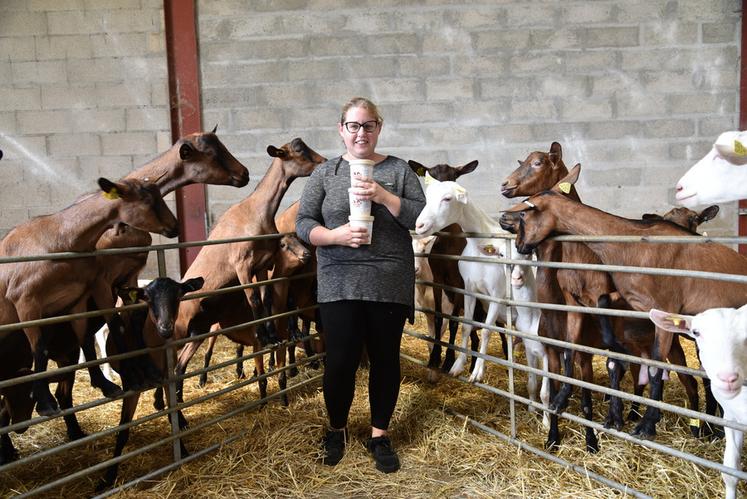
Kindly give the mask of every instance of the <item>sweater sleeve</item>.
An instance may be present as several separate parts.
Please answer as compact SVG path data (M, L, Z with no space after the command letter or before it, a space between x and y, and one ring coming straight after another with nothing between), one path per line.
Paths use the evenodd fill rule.
M417 175L408 167L404 169L404 191L401 200L401 205L400 212L396 219L402 226L410 230L414 230L416 220L426 203L425 197Z
M296 230L298 237L307 243L311 244L310 239L310 233L314 227L323 226L322 205L325 196L323 168L317 167L309 178L305 185L300 199L298 212L296 220Z

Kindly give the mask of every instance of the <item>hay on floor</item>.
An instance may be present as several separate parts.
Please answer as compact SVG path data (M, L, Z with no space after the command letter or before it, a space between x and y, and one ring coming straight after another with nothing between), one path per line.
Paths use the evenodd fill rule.
M318 386L305 387L290 396L290 405L284 408L278 399L184 439L189 451L217 443L238 431L247 431L246 436L179 469L122 492L117 497L185 498L226 496L275 497L525 497L544 498L620 496L618 492L580 474L516 448L470 426L445 412L445 406L509 434L509 401L443 375L435 385L426 381L426 369L403 359L401 393L390 432L403 464L400 472L388 475L377 472L363 445L369 429L366 369L360 370L349 425L351 440L345 457L335 468L321 465L319 441L326 424L322 393ZM724 493L720 474L600 433L598 455L585 452L583 428L561 419L563 442L556 455L655 497L718 497ZM99 441L9 472L0 472L0 494L6 496L27 491L51 480L109 458L113 449L114 435ZM666 413L657 427L657 442L719 462L722 458L723 442L692 438L685 419ZM12 436L22 456L66 442L64 424L59 419ZM255 384L184 411L192 426L259 397ZM172 462L170 444L122 463L118 484ZM530 412L517 403L518 438L542 449L547 435L539 414ZM88 433L109 428L119 420L120 402L79 413L80 424ZM132 429L126 451L148 444L171 433L164 417ZM209 383L203 390L192 377L185 384L186 400L235 383L234 368L211 373ZM47 494L56 497L92 496L100 472ZM86 372L79 372L75 395L76 404L98 398L98 392L90 388ZM423 342L405 335L402 351L426 361L429 347ZM686 399L679 381L667 382L665 400L686 407ZM506 389L506 370L489 364L485 382ZM233 358L235 348L223 337L217 343L213 363ZM594 421L603 421L608 407L601 394L594 394ZM152 412L152 395L146 392L141 398L136 418ZM607 377L602 358L595 363L595 383L606 384ZM516 391L526 397L525 374L515 371ZM320 370L305 368L289 384L320 374ZM568 411L580 415L578 396L573 396ZM501 357L498 336L493 337L490 352ZM425 332L425 322L419 317L414 329ZM689 365L698 365L688 344ZM274 378L269 381L269 392L278 389ZM625 390L632 390L627 376ZM199 354L192 365L202 362Z

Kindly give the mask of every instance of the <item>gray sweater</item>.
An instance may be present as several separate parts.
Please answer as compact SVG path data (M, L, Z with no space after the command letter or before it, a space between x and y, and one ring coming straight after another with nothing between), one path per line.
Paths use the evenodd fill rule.
M375 216L371 244L355 248L337 245L317 247L318 271L318 303L342 300L362 300L399 303L412 307L414 303L414 258L409 230L414 228L417 217L425 206L425 198L418 178L405 161L392 155L374 166L373 178L384 188L401 198L400 216L394 217L383 204L372 203L371 215ZM319 225L332 229L348 223L349 209L350 167L346 160L336 157L317 167L308 180L303 191L296 223L296 230L299 237L308 243L311 229Z

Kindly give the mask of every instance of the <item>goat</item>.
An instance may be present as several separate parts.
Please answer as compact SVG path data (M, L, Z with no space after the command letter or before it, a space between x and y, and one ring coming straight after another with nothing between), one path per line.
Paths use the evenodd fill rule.
M512 295L515 301L536 302L536 282L534 272L525 266L514 265L511 275ZM517 315L515 325L516 329L522 332L538 335L540 316L540 310L524 306L517 306L514 307ZM543 342L526 338L520 339L524 345L527 365L536 369L547 371L547 356ZM538 393L537 388L538 375L530 371L527 381L527 389L530 400L536 402ZM542 376L541 386L539 397L545 407L549 407L549 378ZM543 411L543 426L549 429L550 422L548 413ZM534 407L529 406L529 412L534 411Z
M173 335L174 325L179 303L185 294L201 289L204 281L201 277L186 279L180 283L169 278L159 277L142 288L122 288L121 293L122 298L134 302L142 300L149 304L147 313L138 310L121 314L124 328L129 330L128 338L133 339L144 334L145 344L149 347L163 346ZM123 400L119 425L123 425L132 421L141 393L136 392L126 396ZM97 489L101 491L113 485L117 475L118 464L112 464L106 471ZM152 359L159 368L164 377L168 375L166 367L166 356L170 353L165 349L149 353ZM129 427L117 433L113 458L120 456L129 438ZM109 356L121 353L110 335L107 345L107 352ZM187 424L182 412L177 411L180 429L186 428ZM118 371L121 367L119 361L112 361L113 368ZM187 454L181 439L179 441L183 456ZM145 324L152 324L151 328L144 328ZM130 348L137 348L131 344Z
M735 131L729 131L723 133L718 137L710 151L681 177L677 183L675 195L677 202L689 208L704 204L726 202L747 198L747 172L744 167L747 162L747 132Z
M68 251L92 252L99 238L107 228L119 220L141 229L160 233L173 238L177 233L177 221L166 205L155 185L136 180L125 180L115 183L100 177L99 185L105 196L96 193L85 196L69 207L57 213L35 218L14 228L0 243L0 256L20 256ZM93 257L67 260L25 262L0 266L0 323L4 324L39 319L64 310L78 312L84 309L90 292L95 298L108 294L109 290L92 290L96 282L96 271ZM42 332L38 326L23 328L34 354L34 372L45 372L48 360ZM32 385L39 415L53 415L59 410L49 390L46 380L37 380ZM73 326L80 345L86 333L84 321L75 321Z
M623 328L632 321L612 320L600 315L601 327L581 313L542 310L539 335L600 348L608 348L629 353L642 351L640 329L646 330L645 323L635 322L631 328ZM610 275L600 272L542 267L537 270L539 302L592 307L600 305L630 309L623 300L616 300L613 305L609 297L615 290ZM551 188L569 173L562 159L562 148L558 142L552 142L549 152L531 152L524 161L519 161L519 167L502 183L502 193L508 197L533 195ZM539 261L561 261L569 263L600 263L598 258L585 244L564 242L545 241L536 249ZM683 225L691 226L712 218L719 211L716 206L702 212L702 218L689 210L675 208L664 216ZM617 397L611 397L605 426L621 429L623 425L622 414L622 401ZM552 409L559 411L565 408L572 386L566 383L558 394L555 381L551 386ZM698 394L696 380L690 375L680 375L680 379L685 387L691 409L698 410ZM594 381L590 354L575 353L575 357L581 368L582 378L588 382ZM561 349L547 345L548 365L551 372L559 373ZM551 449L560 443L557 416L553 413L546 445ZM608 364L611 386L618 389L623 364L611 360ZM582 390L582 405L588 418L592 414L590 393ZM592 429L586 428L587 449L594 451L598 444ZM671 361L684 364L684 355L677 342L672 351ZM565 370L567 376L573 376L573 355L565 352ZM572 186L567 194L571 198L580 201L576 188ZM515 232L514 227L503 216L502 228ZM634 406L627 419L636 419L637 412ZM634 364L631 369L637 381L638 365ZM643 215L647 219L662 218L658 215ZM693 433L697 435L698 427L692 426ZM634 381L635 390L639 392L639 385ZM566 324L565 335L561 332Z
M440 182L427 177L426 205L417 219L415 232L420 236L427 236L451 224L459 224L466 232L491 233L500 233L504 232L486 213L469 201L467 191L454 181ZM466 291L488 294L496 298L506 295L506 277L504 265L486 264L459 260L459 268ZM505 240L494 238L467 238L462 256L471 257L489 255L509 255L508 246ZM500 317L505 321L507 316L507 306L492 301L483 304L488 307L485 323L492 324ZM470 382L482 381L484 374L484 358L478 358L469 378ZM464 295L465 319L472 321L474 313L476 298L470 295ZM464 370L467 355L461 351L449 372L456 377ZM462 326L462 348L466 348L467 338L473 326L465 322ZM489 331L485 329L482 333L480 348L480 354L486 354Z
M32 374L33 357L26 338L22 332L14 331L0 337L0 381L6 380ZM30 419L34 406L34 401L31 395L31 381L0 389L0 429L12 424L18 423ZM8 433L2 433L0 437L0 465L8 463L17 459L18 454ZM25 429L16 431L23 434Z
M270 278L289 277L305 266L312 255L305 246L295 235L289 234L282 237L279 244L279 249L273 257L273 269L268 277ZM254 327L241 331L249 334L227 335L237 343L237 357L243 356L243 346L249 345L257 347ZM276 296L272 301L274 307L273 314L283 312L279 305L287 302L287 294L288 282L284 283L276 283L273 287L273 294L283 294L284 299ZM245 306L239 306L237 323L253 321L252 310ZM209 338L204 360L204 368L208 367L211 359L214 345L218 335ZM257 374L264 374L264 368L261 357L256 357L255 362ZM237 377L244 378L242 363L240 360L237 364ZM207 381L207 372L200 375L199 385L204 386ZM287 336L279 333L282 339ZM221 323L222 328L226 326ZM242 299L244 295L239 295ZM263 396L266 396L266 390Z
M179 188L197 183L243 187L249 182L249 173L245 166L234 157L216 135L217 126L210 132L193 133L180 138L168 150L149 162L128 174L125 178L154 182L163 196ZM137 285L137 277L147 262L148 253L119 255L104 255L97 257L96 262L100 289L112 289L105 302L99 304L98 308L113 308L116 300L116 289L124 285L132 287ZM105 232L97 243L96 249L150 246L152 239L148 233L120 224ZM147 381L157 381L158 375L147 361L139 364L134 360L126 360L127 368L122 369L124 377L138 377L136 366L145 372L139 376ZM87 341L82 345L86 358L91 361L96 358L92 335L105 323L104 317L89 319ZM90 370L92 386L99 386L106 397L118 394L118 387L105 379L97 369ZM89 303L90 310L96 308L96 304ZM138 384L132 378L130 384Z
M687 334L695 340L699 348L701 363L712 382L713 394L724 409L724 419L747 425L747 393L742 386L745 380L747 361L747 304L738 309L730 308L716 308L703 311L694 316L668 313L654 308L649 311L650 318L658 328L673 333ZM723 464L738 471L742 469L740 461L744 435L742 431L725 427L726 441L723 460ZM738 478L726 473L722 473L727 499L736 499Z
M429 369L428 379L434 382L437 378L441 355L440 341L443 330L443 318L441 314L446 311L443 307L444 301L440 296L444 295L450 304L451 314L456 315L462 312L464 304L463 294L433 286L434 304L434 329L430 332L434 333L428 365ZM443 163L429 168L411 159L408 163L416 174L423 177L427 174L432 178L439 181L455 181L460 177L475 170L478 165L477 159L464 165L453 167ZM465 288L459 269L457 261L428 256L428 261L433 277L433 282L457 288ZM460 256L466 245L464 238L437 236L430 251L435 255L443 255ZM440 370L447 373L451 368L455 360L455 351L448 347ZM459 324L456 320L449 320L449 345L453 345ZM441 231L456 234L463 232L459 224L451 224ZM479 343L477 333L473 330L471 334L471 350L477 350ZM474 318L479 321L484 319L485 313L478 301ZM507 356L505 335L500 333L504 355ZM473 371L476 358L473 358L471 367Z
M693 235L689 230L666 221L640 221L624 219L582 204L563 195L557 185L551 190L540 193L506 211L507 218L519 217L516 246L520 253L529 254L552 233L587 235L672 235L676 236ZM691 277L679 278L643 274L611 273L615 288L633 309L643 311L655 308L691 313L698 313L708 308L736 306L747 302L747 285L738 283L701 281ZM725 246L708 244L658 244L654 247L641 243L622 245L618 243L591 242L586 245L606 264L695 270L747 275L747 259ZM654 438L655 424L660 418L660 410L650 406L633 433L643 438ZM669 332L656 328L651 357L655 360L667 359L673 338ZM662 370L649 368L651 385L650 398L662 400ZM574 185L581 170L578 164L560 183Z
M326 160L306 145L299 137L280 147L268 146L267 152L274 160L253 193L245 199L229 208L217 222L210 234L209 240L278 233L274 218L283 196L295 178L307 176L320 164ZM278 239L264 239L220 245L204 246L184 276L204 275L206 290L213 290L236 284L249 285L256 276L259 281L266 276L278 247ZM210 311L201 306L201 300L192 300L181 304L175 330L175 337L182 338L207 332L213 324L222 321L222 307L212 306ZM186 344L180 351L176 368L177 374L184 374L188 363L203 341L199 340ZM253 299L253 289L247 288L242 296L243 303L249 303L255 318L266 317L269 311L263 311L261 301ZM275 340L273 329L258 328L256 332L260 345L265 345ZM278 352L278 363L282 366L285 360L284 352ZM285 383L285 373L281 373L280 382ZM181 401L182 392L180 381L178 393Z

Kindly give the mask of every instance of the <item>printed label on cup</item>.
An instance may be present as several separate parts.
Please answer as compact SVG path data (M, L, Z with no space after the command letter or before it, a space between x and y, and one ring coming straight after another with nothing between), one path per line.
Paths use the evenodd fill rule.
M350 167L350 171L351 181L355 179L368 179L372 178L373 174L374 161L370 160L358 159L354 159L349 161Z
M370 215L371 209L371 201L362 198L355 195L352 188L348 189L349 195L349 201L350 211L351 215L361 216L366 216Z

